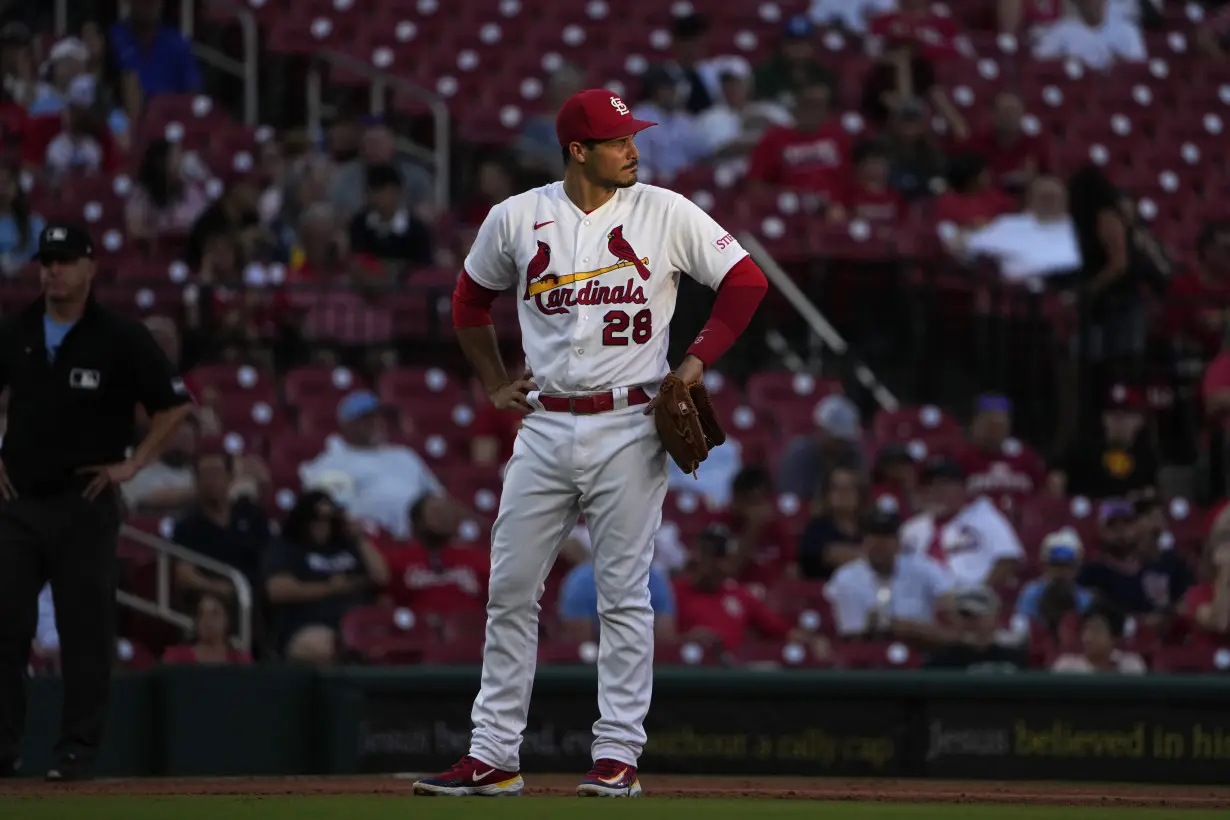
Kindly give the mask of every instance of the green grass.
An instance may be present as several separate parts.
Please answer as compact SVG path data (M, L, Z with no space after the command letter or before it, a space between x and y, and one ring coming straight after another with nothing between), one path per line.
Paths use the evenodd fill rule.
M620 818L639 820L676 820L695 811L712 820L945 820L1077 820L1224 820L1226 812L1209 810L1094 808L1075 807L882 804L752 799L706 799L582 800L574 798L524 798L500 800L460 800L375 796L235 796L113 797L84 796L78 797L0 797L0 816L8 820L430 820L564 820Z

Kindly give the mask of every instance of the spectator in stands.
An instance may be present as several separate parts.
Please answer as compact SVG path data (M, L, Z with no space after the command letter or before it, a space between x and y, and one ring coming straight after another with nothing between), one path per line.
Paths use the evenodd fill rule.
M1076 583L1082 564L1084 551L1082 541L1074 529L1066 527L1046 536L1042 543L1040 558L1044 568L1042 577L1029 582L1022 589L1016 601L1016 613L1029 618L1046 628L1052 636L1057 636L1060 624L1064 617L1072 612L1084 613L1095 601L1094 592Z
M514 144L514 150L521 165L528 170L544 173L552 180L562 179L564 165L555 128L556 113L567 99L585 88L585 76L575 65L566 64L553 71L548 79L543 110L525 119L520 134Z
M896 100L891 106L885 136L890 153L890 186L910 201L928 197L942 181L947 162L944 153L932 132L926 104L915 96Z
M817 657L828 654L827 644L801 629L794 628L731 576L738 547L732 534L724 527L716 525L707 528L697 539L690 567L673 581L678 632L681 640L694 641L713 651L731 651L739 648L749 637L749 632L762 639L774 641L795 641L808 646Z
M193 505L175 524L172 541L210 559L237 569L246 577L253 590L260 591L264 556L271 540L270 522L259 504L252 499L232 492L238 478L234 455L223 451L197 452L195 459L195 485L197 496ZM178 561L175 568L176 590L190 594L207 593L217 596L229 604L235 600L235 591L231 581L189 562Z
M962 451L960 459L967 476L967 489L972 496L986 495L1006 513L1012 513L1026 500L1044 487L1046 475L1046 463L1031 447L1012 436L1012 403L1005 395L985 394L976 399L975 412L969 428L969 446Z
M82 75L73 80L67 94L67 105L61 114L34 118L28 122L22 145L22 161L29 169L41 169L45 177L54 183L71 177L92 176L101 173L113 174L119 170L120 158L114 138L109 129L96 115L93 109L96 98L95 79L88 75Z
M1134 652L1126 652L1118 648L1117 644L1123 637L1125 625L1125 616L1113 607L1098 603L1082 614L1080 622L1081 653L1061 653L1050 666L1053 672L1075 673L1116 672L1122 674L1146 674L1147 667L1142 657Z
M1085 496L1094 499L1124 497L1142 488L1156 486L1161 461L1145 429L1145 398L1139 389L1120 384L1111 389L1104 407L1100 435L1080 437L1052 469L1048 480L1053 492L1060 495Z
M886 507L902 515L909 515L917 507L919 478L918 463L909 446L901 443L887 443L876 454L875 462L871 477L872 485L869 495L871 503L878 507Z
M778 490L784 493L791 493L801 498L813 498L824 477L838 464L851 464L862 472L865 468L865 460L862 449L862 429L857 406L847 397L840 395L830 395L821 400L816 406L813 416L817 427L813 433L796 436L786 443L779 465Z
M951 157L948 172L949 189L936 200L935 216L940 225L941 238L950 236L951 226L963 231L975 231L991 223L998 217L1017 212L1017 205L1008 195L994 185L991 173L982 157L970 152Z
M288 162L280 139L271 135L259 144L258 153L257 171L262 189L258 199L258 210L262 226L279 235L283 227L284 190L288 179Z
M327 202L317 202L305 209L300 216L296 233L296 244L291 248L288 280L294 282L314 282L328 283L345 269L348 261L349 245L347 234L342 228L337 210Z
M871 122L881 126L886 121L894 105L908 98L924 100L942 117L957 140L968 139L968 124L936 81L936 67L948 61L960 51L972 51L951 16L935 14L927 0L899 0L898 7L872 19L866 42L867 51L877 59L864 81L862 105L863 111Z
M1197 644L1216 647L1230 647L1230 533L1220 532L1211 535L1206 545L1202 561L1203 581L1188 590L1182 602L1181 612L1194 631L1194 639Z
M966 488L967 477L960 463L950 458L939 456L929 459L924 465L922 477L924 486L923 511L906 522L901 531L902 550L911 554L930 557L951 571L957 586L963 588L981 585L994 586L1011 581L1017 577L1024 555L1024 550L1012 526L992 501L984 496L971 498Z
M657 123L657 127L646 131L637 140L640 167L656 179L669 180L681 170L708 156L709 142L698 128L695 115L683 107L682 93L674 78L663 69L654 69L644 76L640 101L632 111L635 117Z
M409 510L409 527L414 536L411 542L385 540L381 546L381 553L389 569L389 592L397 606L406 607L417 613L442 614L460 612L481 613L485 611L490 570L490 555L486 550L454 544L458 521L457 508L445 497L427 494L415 501Z
M254 175L248 170L231 168L226 175L224 192L215 202L203 211L192 226L188 236L185 251L185 260L192 269L200 268L206 243L214 235L223 234L231 236L238 245L241 260L248 260L255 252L266 235L261 227L258 208L260 192Z
M769 101L788 108L793 106L803 90L818 83L829 85L831 99L838 99L838 76L819 62L815 45L816 30L814 24L804 15L794 15L788 19L775 53L759 66L755 73L755 94L758 99Z
M1142 550L1138 518L1132 503L1121 499L1109 499L1100 503L1098 509L1099 536L1097 556L1083 566L1076 581L1097 593L1100 599L1126 613L1139 617L1146 623L1156 627L1168 620L1192 583L1191 572L1181 557L1170 551L1147 553Z
M720 99L720 89L715 62L709 56L710 22L701 14L690 14L682 17L676 17L672 26L672 59L657 66L677 85L682 109L692 114L699 114Z
M757 467L746 467L736 474L731 484L730 499L726 510L717 518L734 536L736 548L730 559L731 576L745 582L772 583L784 574L795 572L795 543L777 512L771 478L767 472Z
M387 443L386 427L381 414L382 404L375 394L360 389L345 396L338 404L338 419L341 435L329 438L323 453L301 467L301 477L305 485L323 471L338 471L351 477L355 485L353 502L348 505L348 513L355 518L376 524L402 540L412 535L406 510L425 495L443 493L443 487L418 454L408 447Z
M1135 242L1133 226L1123 213L1121 194L1098 165L1086 164L1072 175L1068 184L1069 209L1072 216L1082 260L1076 291L1067 296L1068 302L1079 310L1080 328L1076 353L1080 360L1090 365L1089 380L1095 391L1082 386L1086 394L1098 397L1110 379L1136 379L1146 341L1147 315L1141 286L1143 263Z
M1207 359L1213 358L1221 348L1230 324L1230 220L1205 222L1196 243L1196 264L1171 280L1166 298L1166 328L1169 335L1185 350Z
M1035 178L1029 187L1025 211L1021 213L1007 213L997 216L981 228L959 235L956 245L957 252L965 256L986 258L995 261L1002 279L1011 283L1039 282L1054 276L1075 273L1081 266L1081 257L1074 224L1067 210L1066 192L1063 184L1055 177L1043 176Z
M0 278L14 276L21 272L37 251L38 237L45 223L41 215L32 213L29 201L19 182L19 172L12 164L0 163Z
M1050 168L1049 148L1044 136L1027 133L1023 126L1025 111L1023 102L1017 94L1002 90L995 97L990 126L973 137L964 148L983 157L992 173L994 184L1011 191L1024 191L1039 174L1049 173Z
M980 586L959 591L955 594L953 606L956 616L954 631L946 644L936 649L927 660L926 669L964 670L973 673L1015 672L1029 668L1029 658L1026 637L998 628L1000 605L999 596L988 587Z
M903 554L898 537L902 519L892 510L874 509L862 523L862 555L838 568L825 588L825 596L831 605L838 634L845 639L872 640L901 640L916 645L931 646L943 640L943 630L936 622L936 616L947 608L952 586L951 575L942 566L925 555Z
M832 111L832 88L826 81L813 80L800 89L795 110L795 126L775 126L768 129L752 152L747 177L753 190L791 189L816 195L826 204L839 199L845 184L851 158L851 137Z
M36 62L34 54L32 37L28 27L23 23L14 21L6 24L0 30L0 69L3 73L3 88L8 99L23 111L32 103L35 97L38 83Z
M831 220L838 222L855 219L876 223L897 224L906 214L908 206L904 198L889 185L890 171L890 148L883 141L865 140L855 146L852 153L853 163L853 173L840 196L829 209L828 215Z
M119 67L123 73L122 88L125 109L134 121L139 117L148 99L161 94L182 94L198 92L202 86L201 76L189 42L180 32L162 24L164 0L131 0L129 16L111 26L109 40Z
M375 590L385 587L389 580L388 568L379 552L364 538L353 537L344 515L326 492L310 491L301 495L282 526L282 535L269 552L265 568L265 591L272 606L279 650L286 659L323 666L332 664L337 659L337 631L346 612L355 607L370 604Z
M67 37L56 42L49 51L42 70L47 79L37 86L34 99L28 108L28 113L33 116L41 116L61 113L66 104L68 92L72 81L86 72L90 52L84 42L74 37Z
M162 137L150 142L143 156L134 188L125 204L125 223L129 238L136 240L156 240L160 235L186 236L210 204L209 199L199 174L192 171L193 162L186 162L181 146Z
M354 215L349 226L350 247L353 252L367 254L386 262L402 263L410 267L430 267L434 262L431 230L405 206L402 180L397 168L392 165L372 165L367 168L367 208Z
M121 494L129 509L145 514L174 515L183 513L194 503L197 497L195 474L193 467L196 452L197 434L195 423L191 420L178 427L167 442L157 460L143 468L130 480L121 486Z
M833 467L824 480L812 504L812 515L799 537L797 551L799 577L811 579L827 579L842 565L861 557L863 536L860 528L866 506L866 491L858 471L848 466Z
M728 434L726 445L711 450L705 462L706 469L692 474L685 473L672 459L668 463L668 488L677 492L698 494L712 507L724 507L730 502L732 482L743 468L742 447L735 435Z
M1040 27L1033 49L1035 59L1047 60L1072 58L1079 61L1092 70L1106 71L1119 62L1143 62L1148 56L1139 24L1124 15L1108 14L1107 0L1072 0L1072 11L1053 23Z
M376 118L364 120L364 129L361 137L359 156L343 165L333 177L329 191L329 200L342 218L348 219L363 209L366 198L368 168L379 165L394 165L401 176L403 205L422 214L429 206L435 188L431 174L419 164L399 155L393 131L382 121Z
M558 613L565 638L574 641L595 641L599 640L601 596L598 590L592 555L588 550L582 550L583 556L564 578L559 592ZM656 639L665 641L674 640L677 634L674 597L669 576L658 565L650 566L649 585L650 605L654 614L654 634Z
M871 21L896 9L898 0L812 0L806 16L819 25L832 25L856 35L862 36L867 34L868 26Z
M197 599L193 633L191 642L166 648L161 662L171 664L252 664L252 657L248 652L234 648L230 642L230 614L225 600L214 594L206 592L199 595Z
M723 63L719 76L722 94L722 99L697 117L697 129L707 143L706 154L717 160L746 157L759 141L767 128L774 125L789 126L793 124L793 118L789 111L779 103L768 100L758 101L752 99L750 66L741 58L733 58Z
M475 189L469 201L459 208L458 222L471 233L462 249L468 249L477 230L493 207L518 192L515 179L518 169L511 159L501 155L494 155L483 158L478 164L475 174ZM556 145L556 153L560 154Z

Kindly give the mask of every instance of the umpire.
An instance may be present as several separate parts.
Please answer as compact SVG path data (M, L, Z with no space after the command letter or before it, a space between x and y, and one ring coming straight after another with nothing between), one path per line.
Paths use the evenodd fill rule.
M188 392L146 327L113 313L96 303L91 286L95 271L93 244L86 230L73 224L50 224L39 235L38 257L43 294L37 302L0 323L0 390L10 389L7 433L0 449L0 777L17 773L25 719L25 672L37 618L37 599L44 584L50 581L60 642L64 697L60 732L48 780L80 780L90 778L106 715L114 648L116 549L122 513L118 487L153 459L163 443L192 410ZM148 434L133 450L135 405L143 405L151 420Z

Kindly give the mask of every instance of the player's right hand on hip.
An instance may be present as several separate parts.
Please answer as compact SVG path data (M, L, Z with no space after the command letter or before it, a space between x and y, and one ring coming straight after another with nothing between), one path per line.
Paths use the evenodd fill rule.
M499 388L490 395L491 400L496 409L513 411L523 414L533 413L533 407L528 403L527 393L540 389L532 380L523 378L514 381Z

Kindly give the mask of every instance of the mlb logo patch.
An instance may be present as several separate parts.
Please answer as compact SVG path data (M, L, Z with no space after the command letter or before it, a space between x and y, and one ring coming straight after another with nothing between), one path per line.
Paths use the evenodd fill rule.
M100 387L101 379L100 371L91 369L73 368L70 373L70 386L76 389L95 390Z

